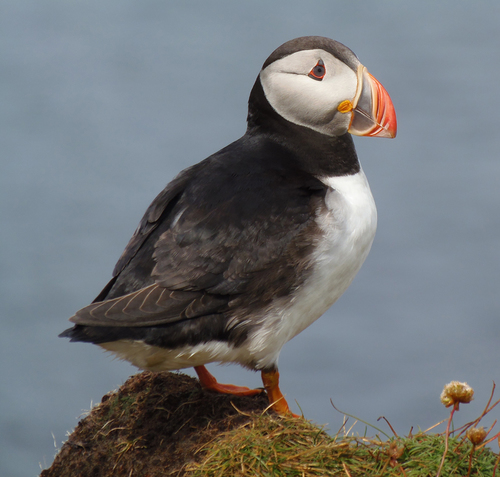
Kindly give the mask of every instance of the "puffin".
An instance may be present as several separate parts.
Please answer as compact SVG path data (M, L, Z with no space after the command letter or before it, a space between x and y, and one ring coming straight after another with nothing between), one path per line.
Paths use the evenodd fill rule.
M77 311L69 320L75 325L58 335L75 341L92 343L143 370L171 371L194 367L203 389L229 394L252 395L266 391L272 409L283 416L292 414L279 386L278 358L283 345L319 318L347 289L369 253L376 230L377 212L370 188L357 156L351 135L395 138L397 127L395 109L387 91L368 71L349 48L329 38L308 35L284 43L268 56L253 86L248 103L247 128L244 136L202 161L180 172L152 202L114 268L112 278L91 304ZM261 373L263 390L219 383L204 365L210 363L236 363Z

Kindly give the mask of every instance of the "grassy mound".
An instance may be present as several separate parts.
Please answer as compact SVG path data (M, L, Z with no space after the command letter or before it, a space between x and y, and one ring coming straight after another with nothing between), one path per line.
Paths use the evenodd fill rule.
M41 477L112 477L207 476L336 476L382 476L435 477L438 473L442 476L495 476L500 457L485 446L484 437L473 445L465 432L475 428L481 418L499 403L491 404L491 397L480 419L457 430L456 436L421 433L402 438L382 439L353 436L350 430L333 436L302 418L284 418L267 411L268 402L265 394L249 397L228 396L202 391L197 380L181 374L143 372L132 377L117 391L104 396L102 400L78 425L61 449L50 468L43 471Z

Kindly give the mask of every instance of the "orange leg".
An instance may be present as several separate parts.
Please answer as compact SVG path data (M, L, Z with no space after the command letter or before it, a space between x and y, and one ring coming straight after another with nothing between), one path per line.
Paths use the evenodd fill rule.
M218 383L215 377L203 366L195 366L194 368L198 376L202 388L213 391L225 394L230 394L244 396L250 396L260 394L262 391L262 389L251 389L247 387L237 386L229 384L224 384Z
M271 371L262 371L261 374L263 383L265 388L268 395L269 401L273 410L279 414L284 415L290 415L297 418L301 416L293 414L290 410L288 405L284 397L279 388L279 373L276 369Z

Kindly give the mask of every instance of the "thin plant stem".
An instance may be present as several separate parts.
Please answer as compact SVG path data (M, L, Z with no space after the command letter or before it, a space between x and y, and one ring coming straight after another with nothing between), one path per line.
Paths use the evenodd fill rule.
M441 471L444 464L446 455L448 450L449 441L450 427L452 420L454 414L457 409L458 411L459 403L455 403L452 408L448 422L448 423L445 436L445 448L439 468L436 477L440 477Z
M472 462L473 455L476 447L477 446L473 445L470 453L469 460L468 470L467 477L470 477Z

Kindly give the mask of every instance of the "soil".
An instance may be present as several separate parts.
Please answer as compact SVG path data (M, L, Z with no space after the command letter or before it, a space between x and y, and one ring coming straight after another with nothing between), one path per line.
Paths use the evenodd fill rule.
M122 477L134 477L181 476L186 475L186 464L203 461L203 446L223 432L238 426L249 420L248 414L262 412L269 404L265 393L250 397L239 397L214 393L202 390L197 380L186 375L166 372L159 373L143 372L129 378L118 390L104 396L101 403L92 409L88 416L82 419L62 447L50 468L42 471L41 477Z

